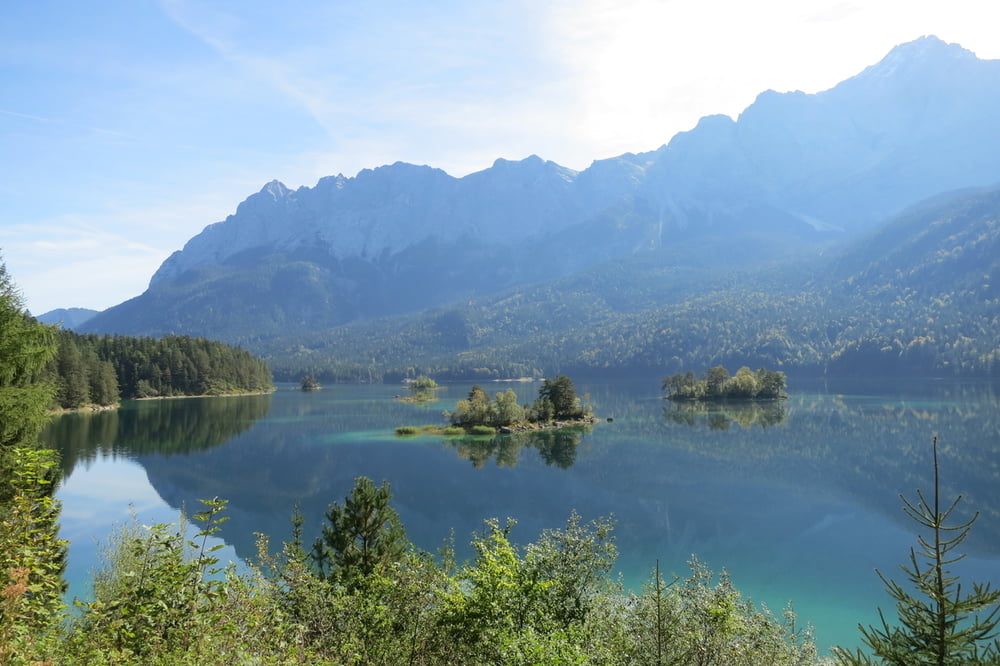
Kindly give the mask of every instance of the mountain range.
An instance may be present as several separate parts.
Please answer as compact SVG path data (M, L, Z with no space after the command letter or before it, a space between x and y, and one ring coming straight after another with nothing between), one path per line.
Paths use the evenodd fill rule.
M86 308L59 308L61 309L52 310L38 316L37 319L43 323L58 325L63 328L72 330L81 326L88 320L99 313L99 311Z
M458 179L431 167L398 163L360 172L352 179L339 174L293 191L274 180L242 202L227 220L210 225L160 265L144 294L87 319L78 331L137 335L188 334L235 342L270 358L278 376L310 370L367 381L420 367L467 375L543 374L569 367L597 371L674 367L718 361L769 362L786 368L850 368L873 344L930 371L993 369L988 331L974 333L976 359L954 356L951 338L922 343L925 356L906 351L921 327L908 320L886 329L887 312L912 299L900 316L952 315L947 303L932 313L924 298L972 299L958 317L994 317L997 191L989 188L1000 179L1000 61L981 60L959 46L927 36L893 49L883 60L831 89L817 94L763 92L739 117L709 116L654 151L600 160L579 173L535 156L519 161L497 160L490 168ZM966 338L974 325L956 324Z

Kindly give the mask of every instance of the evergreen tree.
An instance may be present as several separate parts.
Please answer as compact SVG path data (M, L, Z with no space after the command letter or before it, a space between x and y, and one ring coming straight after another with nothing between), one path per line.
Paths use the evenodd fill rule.
M576 394L575 387L571 379L565 375L559 375L553 378L545 380L539 390L539 396L538 400L542 403L548 402L552 407L552 417L556 419L567 418L576 418L582 416L583 412L580 406L580 401Z
M90 402L89 379L87 369L82 354L73 337L62 335L60 339L56 356L56 365L59 377L57 399L60 406L69 409L79 408Z
M902 497L904 512L920 526L930 531L930 538L918 534L918 548L911 548L909 564L901 567L910 583L906 587L877 572L896 604L899 626L891 626L880 609L881 626L859 627L863 640L875 657L864 654L859 650L854 653L838 650L837 655L840 664L888 664L902 666L950 666L1000 663L1000 643L996 640L1000 609L1000 590L991 589L989 584L973 583L971 591L964 593L958 578L948 568L966 556L955 551L965 539L979 514L964 523L949 525L949 519L962 498L958 496L945 511L941 510L936 436L933 441L934 489L932 498L928 501L918 489L916 502Z
M20 295L7 273L5 265L0 261L0 458L6 456L15 446L34 445L37 436L45 422L54 391L52 384L41 381L45 367L54 354L53 329L40 324L24 312ZM0 501L5 497L0 492Z
M371 575L386 572L390 565L401 560L406 550L408 541L397 512L390 506L391 490L387 481L377 488L368 477L357 477L351 494L346 497L343 505L332 503L326 512L327 523L323 527L322 536L315 541L312 557L320 570L328 579L340 582L352 588L360 586Z
M96 365L96 371L92 372L90 378L90 400L97 405L111 405L119 401L119 390L117 376L113 365L108 361L98 361Z
M20 295L9 278L4 264L0 261L0 663L12 663L10 659L21 658L15 663L30 663L32 655L41 654L43 638L56 621L64 590L65 542L58 539L59 504L52 497L52 485L57 469L52 452L38 449L37 436L44 423L54 392L53 386L44 380L46 366L56 351L51 328L40 324L24 311Z
M220 342L182 336L168 336L159 339L122 336L79 335L71 331L60 330L57 337L58 353L49 370L52 380L58 387L57 399L59 406L72 409L88 404L111 405L119 400L158 396L199 395L268 391L274 389L270 371L265 363L248 352Z

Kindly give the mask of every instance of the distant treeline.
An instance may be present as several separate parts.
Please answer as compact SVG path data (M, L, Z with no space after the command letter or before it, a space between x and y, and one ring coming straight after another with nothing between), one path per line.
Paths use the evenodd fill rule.
M385 321L361 322L293 340L261 350L277 376L297 377L303 366L323 381L394 381L412 372L429 374L441 380L468 379L476 381L523 376L543 377L560 372L579 377L677 373L694 366L717 365L779 368L783 371L838 376L937 376L1000 377L1000 293L993 284L967 285L931 281L902 283L881 276L821 285L810 271L790 265L780 270L739 275L738 284L678 303L616 311L610 304L610 296L638 285L584 284L580 277L568 282L558 297L538 291L525 293L518 301L471 303L440 314ZM461 329L468 339L458 344L439 334L444 325ZM546 314L560 308L558 317Z
M57 387L55 401L58 408L73 409L89 405L108 406L123 400L154 397L217 395L221 394L266 391L274 389L270 369L263 361L244 350L213 340L183 336L166 336L158 339L145 337L81 335L63 329L57 333L58 350L48 367L48 377Z
M685 253L669 248L608 263L557 281L515 289L451 307L396 318L356 322L330 330L259 343L253 348L267 358L276 376L298 377L305 368L323 381L388 381L422 372L443 381L458 378L477 381L522 376L542 377L562 373L576 377L662 375L710 365L769 367L791 373L881 377L926 376L1000 377L1000 188L916 207L873 235L845 248L748 268L739 259L719 265L721 247L678 245ZM742 238L747 254L755 247Z

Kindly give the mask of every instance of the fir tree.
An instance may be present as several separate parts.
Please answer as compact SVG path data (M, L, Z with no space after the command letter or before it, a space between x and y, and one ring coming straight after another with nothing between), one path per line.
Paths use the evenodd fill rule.
M877 571L891 597L895 600L899 626L890 625L880 608L881 626L859 627L864 644L870 648L874 656L863 654L861 650L851 653L838 649L836 653L840 664L890 664L899 666L1000 664L1000 644L996 641L1000 596L1000 590L992 590L989 584L973 583L971 592L964 592L958 578L949 568L966 556L955 552L967 536L978 515L961 524L949 525L951 515L963 497L959 495L943 512L940 507L939 473L936 436L933 443L934 491L930 501L918 489L916 502L901 496L904 513L930 533L929 538L918 534L918 548L911 548L909 564L901 566L910 584L905 587Z
M373 574L385 573L391 564L402 559L408 544L405 531L397 513L389 504L392 496L389 484L385 482L377 488L368 477L358 477L351 493L342 505L335 503L331 504L326 514L328 523L323 526L322 537L316 540L313 550L313 558L320 570L328 579L338 581L350 587L356 587Z
M0 261L0 664L34 662L29 656L44 652L44 636L56 625L63 602L66 543L58 538L59 503L52 497L53 482L57 474L55 457L51 451L39 449L36 437L46 420L54 392L53 385L43 380L46 365L56 352L51 328L38 323L24 310L19 293Z

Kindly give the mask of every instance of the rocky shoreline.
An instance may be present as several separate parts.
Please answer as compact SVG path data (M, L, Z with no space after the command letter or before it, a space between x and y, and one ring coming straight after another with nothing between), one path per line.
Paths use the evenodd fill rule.
M601 421L596 417L592 416L588 416L584 418L567 421L557 421L541 423L520 423L509 426L500 427L495 430L499 434L510 434L543 430L550 430L579 425L590 425Z

